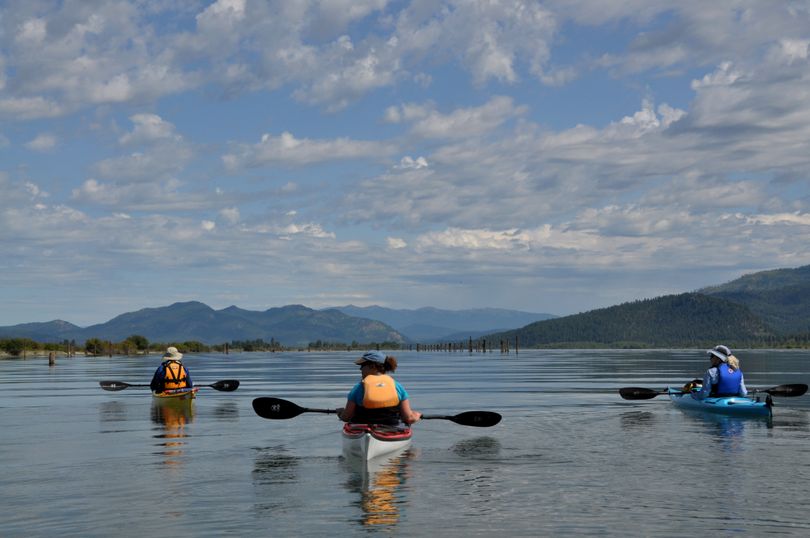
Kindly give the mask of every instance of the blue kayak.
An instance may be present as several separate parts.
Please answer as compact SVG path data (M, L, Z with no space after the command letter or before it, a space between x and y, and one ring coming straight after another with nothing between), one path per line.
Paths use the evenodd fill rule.
M753 398L737 396L721 397L709 397L699 401L689 393L685 393L679 388L667 387L668 395L675 406L684 409L722 414L731 416L748 417L763 417L768 418L772 417L772 404L771 397L767 396L764 402L759 397Z

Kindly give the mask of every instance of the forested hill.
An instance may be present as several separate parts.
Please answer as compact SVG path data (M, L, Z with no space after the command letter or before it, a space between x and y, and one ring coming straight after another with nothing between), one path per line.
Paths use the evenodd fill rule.
M780 269L749 274L723 285L705 288L698 292L727 300L746 306L777 332L783 334L810 332L810 265L792 269Z
M744 305L736 304L726 300L697 293L685 293L632 302L569 316L533 323L520 329L490 335L486 338L494 343L503 339L514 342L516 336L521 347L696 347L711 346L721 342L738 347L754 342L760 342L773 337L773 331Z

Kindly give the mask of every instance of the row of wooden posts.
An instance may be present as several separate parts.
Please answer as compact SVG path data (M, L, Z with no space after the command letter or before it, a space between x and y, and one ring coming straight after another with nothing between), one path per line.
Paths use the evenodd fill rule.
M494 352L497 344L500 354L510 354L510 340L502 339L497 342L488 341L484 339L473 340L471 336L467 342L455 342L431 344L415 344L409 345L408 349L412 351L415 347L416 352L462 352L466 351L471 354L475 352L490 353ZM519 347L519 339L515 336L513 352L518 355Z
M494 344L484 339L479 339L473 340L471 336L467 342L454 342L430 344L408 344L407 348L409 351L424 352L462 352L466 351L470 353L479 352L483 353L490 352L494 352ZM498 341L499 351L502 355L511 353L510 344L508 340L502 339ZM48 356L50 365L54 365L55 361L56 353L52 350ZM71 357L75 356L75 349L70 345L68 345L66 356ZM518 355L519 347L519 339L515 336L514 345L514 353ZM111 358L113 347L112 342L107 342L107 353ZM223 354L229 354L229 343L224 343L223 350ZM25 350L23 350L23 358L26 357ZM101 354L96 349L97 355Z

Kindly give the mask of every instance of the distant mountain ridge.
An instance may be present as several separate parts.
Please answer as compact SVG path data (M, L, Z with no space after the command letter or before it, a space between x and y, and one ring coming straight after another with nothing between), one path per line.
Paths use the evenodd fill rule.
M0 328L0 337L13 338L27 338L42 342L59 342L65 340L84 341L91 338L114 341L121 341L136 334L156 342L172 342L195 341L211 344L229 342L233 340L275 340L289 346L300 346L319 340L326 342L404 342L405 338L398 332L380 321L352 317L336 310L315 310L299 305L292 305L260 311L246 310L233 306L220 310L215 310L200 302L192 301L175 303L167 307L147 308L120 315L105 323L82 328L60 320L44 323L30 323Z
M579 346L634 347L702 347L714 345L720 342L736 345L760 341L774 336L772 329L745 306L722 299L697 293L685 293L632 302L565 317L534 323L516 330L493 334L486 337L494 342L504 339L511 342L517 339L521 347L575 347Z
M460 338L475 337L489 333L520 327L536 321L555 318L554 314L527 312L507 309L489 308L458 310L449 310L427 307L416 309L392 309L378 306L358 307L353 305L330 307L352 316L378 320L389 325L407 337L410 341L425 343L444 341L454 341Z
M722 285L709 287L699 290L700 293L725 299L735 303L745 305L755 314L760 317L779 334L787 334L810 331L810 265L792 269L780 269L749 274Z
M786 342L792 345L810 346L810 265L796 268L771 270L749 274L722 285L705 288L693 293L664 296L534 323L515 330L490 334L486 338L493 340L505 339L513 341L516 337L522 346L554 347L589 346L593 345L619 347L685 347L714 345L719 342L735 345L759 346Z

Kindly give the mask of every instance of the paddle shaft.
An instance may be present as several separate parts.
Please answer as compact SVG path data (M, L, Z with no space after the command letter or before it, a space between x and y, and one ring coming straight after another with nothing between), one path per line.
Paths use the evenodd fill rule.
M783 397L794 397L803 395L807 392L808 386L804 384L786 384L764 389L752 389L750 392L754 394L761 392L767 393L772 396ZM626 387L619 390L621 397L630 400L642 400L655 398L658 395L669 394L669 390L658 391L651 389L639 387ZM674 393L684 393L681 391L671 391Z
M261 397L253 400L252 404L255 412L261 417L269 419L288 419L293 418L303 413L323 413L330 414L337 413L338 409L319 409L305 408L286 400L269 397ZM482 427L488 427L497 424L502 417L497 413L485 411L469 411L454 416L434 415L423 415L421 419L435 419L450 420L462 425Z
M129 388L145 388L151 386L148 384L134 384L117 381L100 381L99 384L102 389L110 391L120 391ZM237 380L221 380L211 384L195 385L195 387L209 387L219 391L230 392L236 390L238 387L240 382Z

